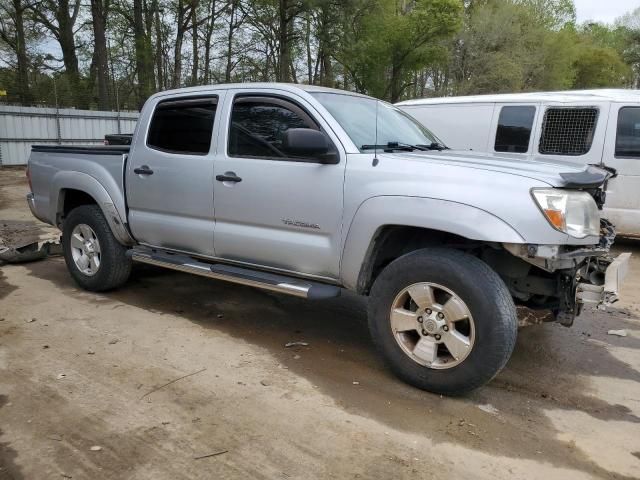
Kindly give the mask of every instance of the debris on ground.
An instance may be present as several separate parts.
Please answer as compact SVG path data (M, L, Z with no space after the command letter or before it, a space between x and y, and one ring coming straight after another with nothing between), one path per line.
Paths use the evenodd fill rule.
M485 404L483 405L478 405L478 408L483 411L491 414L496 415L500 412L497 408L490 404Z
M102 447L97 445L93 446L91 446L90 449L92 451L101 451L102 449Z
M358 381L353 381L352 384L355 385L360 385L360 382Z
M36 321L36 318L30 318L32 319L28 319L27 318L26 323L32 323Z
M269 386L272 384L269 381L265 380L261 380L260 383L261 385L265 386Z
M606 333L608 333L608 335L612 335L622 337L626 337L627 335L627 334L626 330L620 329L622 330L610 330Z
M114 344L118 343L119 339L115 338L116 339L113 339L108 342L110 345L114 345Z
M17 263L28 262L42 259L50 255L61 254L61 248L55 236L49 233L44 232L40 226L32 222L27 223L7 220L0 221L0 260L9 263Z
M178 381L200 373L206 370L206 368L203 368L199 370L179 377L168 382L164 384L154 388L140 397L140 400L157 391Z
M59 373L56 378L59 379L57 380L63 379L67 376L66 375L65 373Z
M203 455L197 456L194 457L194 460L197 460L211 457L221 455L229 452L227 451L229 450L223 450L219 451Z
M306 346L310 345L306 342L300 341L296 341L294 342L290 342L285 344L285 348L289 348L299 346Z
M95 353L95 351L91 349L88 349L87 354L90 355L94 355Z

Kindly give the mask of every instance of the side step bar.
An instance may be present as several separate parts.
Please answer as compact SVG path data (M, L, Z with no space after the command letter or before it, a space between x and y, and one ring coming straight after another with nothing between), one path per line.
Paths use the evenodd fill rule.
M128 252L132 260L179 271L231 282L272 291L309 299L321 299L339 296L341 291L339 287L287 276L254 270L218 263L211 264L199 261L186 255L174 254L164 251L135 247Z

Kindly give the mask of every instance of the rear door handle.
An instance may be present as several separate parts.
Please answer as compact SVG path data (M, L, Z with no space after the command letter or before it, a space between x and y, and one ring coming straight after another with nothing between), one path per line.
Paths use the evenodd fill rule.
M221 175L217 175L216 178L217 181L226 182L232 182L237 183L242 181L242 178L237 176L235 172L225 172L225 174Z
M154 173L147 165L143 165L143 166L134 169L134 173L136 174L143 175L151 175Z

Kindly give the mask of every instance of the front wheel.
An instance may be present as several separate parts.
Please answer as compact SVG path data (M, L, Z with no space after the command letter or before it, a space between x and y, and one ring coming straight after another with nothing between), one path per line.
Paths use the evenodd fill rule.
M423 249L408 254L395 260L380 273L371 289L369 307L369 325L373 340L396 375L413 385L430 392L453 395L464 394L490 381L504 366L512 353L517 335L517 317L514 303L504 282L489 266L477 258L462 252L448 249Z

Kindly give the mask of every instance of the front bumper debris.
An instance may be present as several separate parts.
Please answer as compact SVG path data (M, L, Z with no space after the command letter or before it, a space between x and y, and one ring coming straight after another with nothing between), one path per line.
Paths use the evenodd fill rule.
M576 299L578 303L595 305L598 309L603 309L618 301L618 296L621 285L628 272L631 253L623 253L612 259L598 259L598 268L600 271L604 270L604 281L595 283L591 281L585 282L578 282L576 287ZM601 263L610 261L606 266Z

